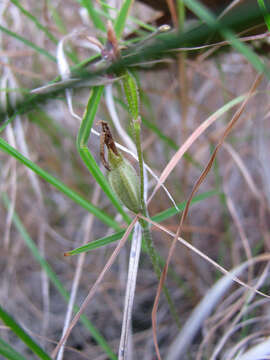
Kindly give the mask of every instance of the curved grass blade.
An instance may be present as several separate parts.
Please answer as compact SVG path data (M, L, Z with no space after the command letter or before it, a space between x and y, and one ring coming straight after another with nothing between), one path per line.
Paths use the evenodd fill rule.
M94 215L104 223L109 226L115 229L119 229L119 225L108 215L97 207L87 201L82 197L59 180L54 177L34 163L25 157L0 137L0 149L8 154L12 156L29 168L46 181L63 193L72 200Z
M104 32L106 32L106 27L103 21L99 15L93 4L92 0L78 0L78 1L81 5L87 9L89 16L91 19L95 27L96 28Z
M257 71L262 72L267 71L269 74L269 71L261 60L259 56L246 45L237 38L232 30L228 29L225 25L219 24L218 20L216 20L215 16L203 5L196 0L184 0L185 5L194 13L201 19L206 22L207 25L212 28L217 29L224 38L228 40L235 49L242 53L253 66ZM266 11L266 8L262 9Z
M268 30L269 32L270 30L270 14L266 12L268 11L267 10L266 5L265 6L264 0L257 0L258 3L264 14L265 23L266 23Z
M124 234L125 230L123 230L106 237L93 241L92 242L77 248L71 251L64 253L64 256L69 256L78 254L99 248L107 245L120 239Z
M56 274L48 263L43 257L40 253L37 247L23 225L15 211L13 217L13 221L18 231L24 240L32 255L34 259L38 262L40 266L46 273L48 277L52 283L67 303L70 297L68 291L64 287L59 279ZM81 315L80 320L82 322L86 329L88 329L92 336L95 340L106 353L111 360L117 360L117 358L113 351L99 331L96 328L88 319L85 315ZM9 199L6 194L3 194L2 196L4 204L8 209L10 205ZM76 304L73 309L75 314L79 309L79 308Z
M18 0L9 0L16 6L17 6L22 13L36 25L36 27L46 34L46 35L50 40L56 44L58 43L58 41L56 37L52 34L48 28L40 23L39 20L23 7Z
M94 87L88 101L86 108L80 127L77 138L77 149L82 159L90 172L101 187L112 203L119 212L123 217L127 223L130 223L130 219L119 202L116 198L111 189L105 177L101 171L94 158L88 148L87 142L90 136L91 129L94 121L104 87L100 86L101 87Z
M47 58L56 63L56 58L45 50L36 45L27 39L13 32L1 25L0 26L0 31L1 31L14 38L19 41L24 43L27 46L33 49L39 53L40 54L47 57Z
M125 27L126 22L133 0L124 0L122 5L121 8L117 14L117 16L114 24L114 28L117 39L120 39L122 34Z
M45 360L52 360L50 356L29 336L24 330L13 318L10 314L8 314L0 305L0 317L5 324L26 344L28 348L32 350L40 359Z
M163 211L156 215L152 217L152 220L159 223L179 213L174 207L173 207ZM199 202L216 195L220 195L220 191L216 190L211 191L205 192L203 193L198 195L193 198L191 204L194 204ZM186 205L186 201L184 201L177 205L180 211L183 211Z
M7 343L2 339L0 337L0 354L4 356L5 359L12 360L26 360L26 358L24 357L19 353L15 350Z

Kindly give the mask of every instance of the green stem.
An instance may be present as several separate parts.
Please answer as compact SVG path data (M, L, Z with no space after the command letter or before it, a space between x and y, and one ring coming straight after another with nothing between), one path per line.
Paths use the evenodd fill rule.
M146 249L151 261L155 272L159 280L160 280L161 275L161 271L159 263L158 256L153 244L152 236L149 223L146 221L142 219L139 220L141 226L143 230L143 237L145 241L146 247ZM163 288L164 294L167 300L169 307L171 313L179 329L181 328L180 324L175 306L169 293L168 289L164 284Z
M140 196L141 206L142 212L144 216L147 216L147 212L145 203L144 198L144 180L143 161L143 157L141 147L141 140L140 136L141 132L141 120L139 117L137 120L133 120L133 124L135 136L135 142L137 150L138 159L139 163L140 175Z
M140 194L142 214L146 217L148 217L148 213L144 199L144 181L143 162L143 158L141 146L141 140L140 136L141 132L141 120L139 116L136 120L133 120L133 125L135 136L135 142L138 156L140 172ZM153 268L159 280L161 276L161 269L159 263L159 258L153 244L151 231L150 228L150 224L146 221L140 218L139 222L143 230L143 237L145 241L146 249L152 263ZM168 290L166 286L163 286L163 290L169 306L172 315L175 320L178 327L180 328L180 325L175 307L172 300Z

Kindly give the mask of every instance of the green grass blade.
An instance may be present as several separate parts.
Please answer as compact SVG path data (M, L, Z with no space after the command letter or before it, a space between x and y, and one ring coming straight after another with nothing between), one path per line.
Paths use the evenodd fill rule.
M133 0L124 0L120 10L119 11L115 20L114 27L115 33L117 38L120 39L122 34L125 27L125 26L129 11L133 2Z
M246 45L237 38L234 33L223 25L220 25L213 14L203 5L196 0L184 0L185 5L195 14L209 26L219 31L224 38L230 42L233 47L244 55L257 71L262 72L267 71L266 67L258 55L257 55Z
M161 222L177 214L178 213L174 206L152 217L152 220L156 222ZM219 194L220 192L216 190L214 190L212 191L206 192L196 196L192 199L191 204L194 204L204 200L211 197ZM180 211L183 211L186 205L186 201L177 205Z
M20 11L37 26L37 28L44 32L49 39L56 44L58 43L58 41L54 35L52 34L48 28L40 23L39 20L28 11L24 8L18 0L11 0L12 3L19 8Z
M104 32L106 32L106 27L103 21L99 15L99 14L95 8L92 0L78 0L81 5L87 9L89 16L91 19L95 27L96 28Z
M41 359L44 360L52 360L50 356L29 336L19 324L15 321L11 315L9 315L0 305L0 317L5 325L9 327L27 346L30 349Z
M52 3L54 1L48 0L48 9L49 9L51 14L50 14L53 21L57 28L57 29L61 34L66 35L68 31L64 20L62 18L58 10L57 9L57 5L53 6Z
M153 26L148 24L133 16L128 16L128 19L134 23L138 25L142 28L148 31L152 32L156 30L156 27ZM99 14L103 16L107 19L113 20L111 15L106 11L106 9L110 9L115 12L117 12L117 9L107 5L104 5L104 2L99 1L102 7L103 10L98 9L96 10ZM134 29L135 32L138 32L136 31L138 30ZM135 40L138 41L138 39Z
M39 53L40 54L47 57L49 59L56 63L56 58L52 55L42 48L39 47L27 39L13 32L1 25L0 26L0 31L1 31L14 38L19 41L24 43L27 46L33 49Z
M7 343L2 339L0 337L0 354L3 355L5 359L12 360L26 360L26 358L24 357L15 350Z
M119 229L118 224L108 215L97 207L93 205L87 201L78 194L72 190L63 183L54 177L25 157L12 147L4 140L0 137L0 149L8 154L12 156L29 168L46 181L52 185L68 197L91 213L92 213L99 219L107 225L115 229Z
M77 248L71 251L66 252L65 255L65 256L69 256L78 254L92 250L105 246L120 239L124 235L125 231L123 230L106 237L93 241L92 242Z
M126 222L130 223L130 219L117 199L111 189L105 177L101 171L95 160L93 156L90 152L88 148L87 142L90 136L91 129L94 121L104 87L100 86L101 87L94 87L89 98L86 108L77 137L77 148L80 155L85 164L90 172L101 187L104 192L108 197L117 210L121 213Z
M36 27L44 33L54 44L58 44L58 39L52 34L48 28L40 23L39 20L23 7L18 0L11 0L11 1L14 5L18 7L21 12L36 25ZM78 60L75 53L67 52L66 52L73 62L78 62Z
M70 251L66 252L64 256L69 256L78 254L99 248L107 245L120 239L124 235L125 229L109 236L96 240ZM152 220L156 222L160 222L170 218L178 213L174 206L152 217ZM220 192L216 190L203 193L194 197L191 204L194 204L201 201L216 195L220 194ZM177 205L180 211L184 209L186 202L183 202Z
M267 10L266 5L265 6L264 0L257 0L260 7L264 14L265 23L266 23L268 30L269 32L270 30L270 14L266 12L268 11Z
M165 144L169 145L172 149L177 150L179 149L179 147L174 141L174 140L167 136L152 122L142 117L142 121L144 125L159 137ZM202 170L202 167L199 162L194 159L188 152L186 152L183 157L189 162L196 167L201 170Z
M18 231L24 240L32 255L34 259L38 262L40 266L46 273L48 277L52 283L65 300L67 303L70 297L68 291L64 287L59 279L56 274L48 263L43 257L40 253L37 247L23 225L15 211L14 211L12 220ZM117 359L111 348L103 337L93 324L89 321L85 315L81 315L80 320L89 331L95 340L108 355L110 359L115 360ZM10 207L10 203L8 198L6 194L3 194L2 196L4 204L8 208ZM79 308L76 304L74 307L74 312L78 312Z

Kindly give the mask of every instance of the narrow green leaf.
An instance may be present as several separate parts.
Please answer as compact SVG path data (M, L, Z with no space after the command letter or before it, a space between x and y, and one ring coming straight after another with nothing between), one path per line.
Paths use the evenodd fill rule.
M92 0L78 0L81 5L87 9L89 16L91 19L95 27L100 30L104 32L106 32L106 27L103 21L95 8Z
M266 5L265 6L264 0L257 0L260 7L264 14L265 23L266 23L268 30L269 32L270 30L270 14L266 12L268 11L267 10Z
M46 34L47 37L56 44L58 43L58 41L54 35L52 34L48 28L40 23L39 20L28 11L24 8L18 0L11 0L12 3L19 8L22 13L29 19L33 22L34 22L38 29L39 29Z
M53 6L50 4L54 1L48 0L48 7L50 11L52 19L57 28L57 29L61 34L66 35L68 31L64 20L61 16L57 8L57 5Z
M56 58L52 55L42 48L39 47L30 41L19 35L13 32L1 25L0 26L0 31L1 31L14 38L19 41L24 43L27 46L33 49L42 55L46 56L46 57L54 62L56 62Z
M29 347L27 348L31 349L40 359L47 360L52 360L50 356L29 336L19 324L15 321L11 315L9 315L0 305L0 317L4 323L5 324Z
M261 72L265 71L269 73L269 72L264 64L261 60L259 56L252 51L247 45L242 42L237 38L232 30L230 30L223 25L219 24L215 17L206 7L196 0L184 0L185 5L195 14L201 19L206 22L206 24L214 29L219 31L222 36L230 42L233 47L244 55L257 71Z
M124 235L125 231L123 230L106 237L104 237L82 246L71 251L66 252L65 255L65 256L69 256L73 255L78 254L99 248L109 244L118 240Z
M5 359L12 360L26 360L26 358L24 357L15 350L7 343L1 338L0 339L0 354L4 356Z
M152 217L152 220L159 223L177 214L178 213L174 206ZM219 191L215 190L207 192L206 192L196 196L192 199L191 204L194 204L199 202L216 195L220 193ZM177 205L180 211L183 211L186 205L186 201Z
M121 37L126 24L126 22L133 0L123 0L123 4L122 4L121 8L118 13L114 24L114 28L116 35L116 36L119 40Z
M77 137L77 149L82 159L90 172L95 179L101 187L104 192L108 197L117 210L121 213L126 222L130 223L130 218L126 213L116 197L112 191L111 188L96 162L93 156L89 151L87 143L90 136L91 129L94 121L104 87L100 86L101 87L94 87L90 95Z
M92 213L99 219L107 225L115 229L119 229L119 225L108 215L97 207L87 201L78 194L72 190L63 183L51 175L34 163L25 157L21 154L14 148L9 145L6 141L0 138L0 149L15 158L23 164L32 170L38 175L46 181L52 185L68 197L91 213Z
M40 266L46 273L48 277L52 283L67 303L70 297L68 291L64 287L59 279L56 274L48 263L40 253L37 247L23 225L15 211L14 211L12 220L18 231L24 240L32 255L34 259L38 262ZM88 319L85 315L81 315L80 320L89 331L95 340L107 354L111 360L116 360L117 358L108 344L104 338L92 323ZM2 194L4 205L8 208L10 207L10 203L8 198L6 194ZM79 306L75 305L73 309L75 313L79 310Z

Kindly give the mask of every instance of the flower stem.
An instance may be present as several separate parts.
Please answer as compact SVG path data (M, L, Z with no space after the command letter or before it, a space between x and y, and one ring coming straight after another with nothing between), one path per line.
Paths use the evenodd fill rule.
M139 116L136 120L133 120L133 125L135 138L135 142L138 156L140 173L140 192L141 208L142 214L146 217L148 217L148 214L144 197L144 188L145 184L144 183L143 158L141 146L141 120ZM159 259L153 243L150 225L146 220L140 219L139 222L142 228L143 232L143 236L145 243L147 252L149 256L158 279L160 279L161 273L161 269L159 263ZM180 324L178 319L177 312L170 295L168 289L164 285L163 290L168 303L170 311L172 315L175 320L178 327L180 328Z

